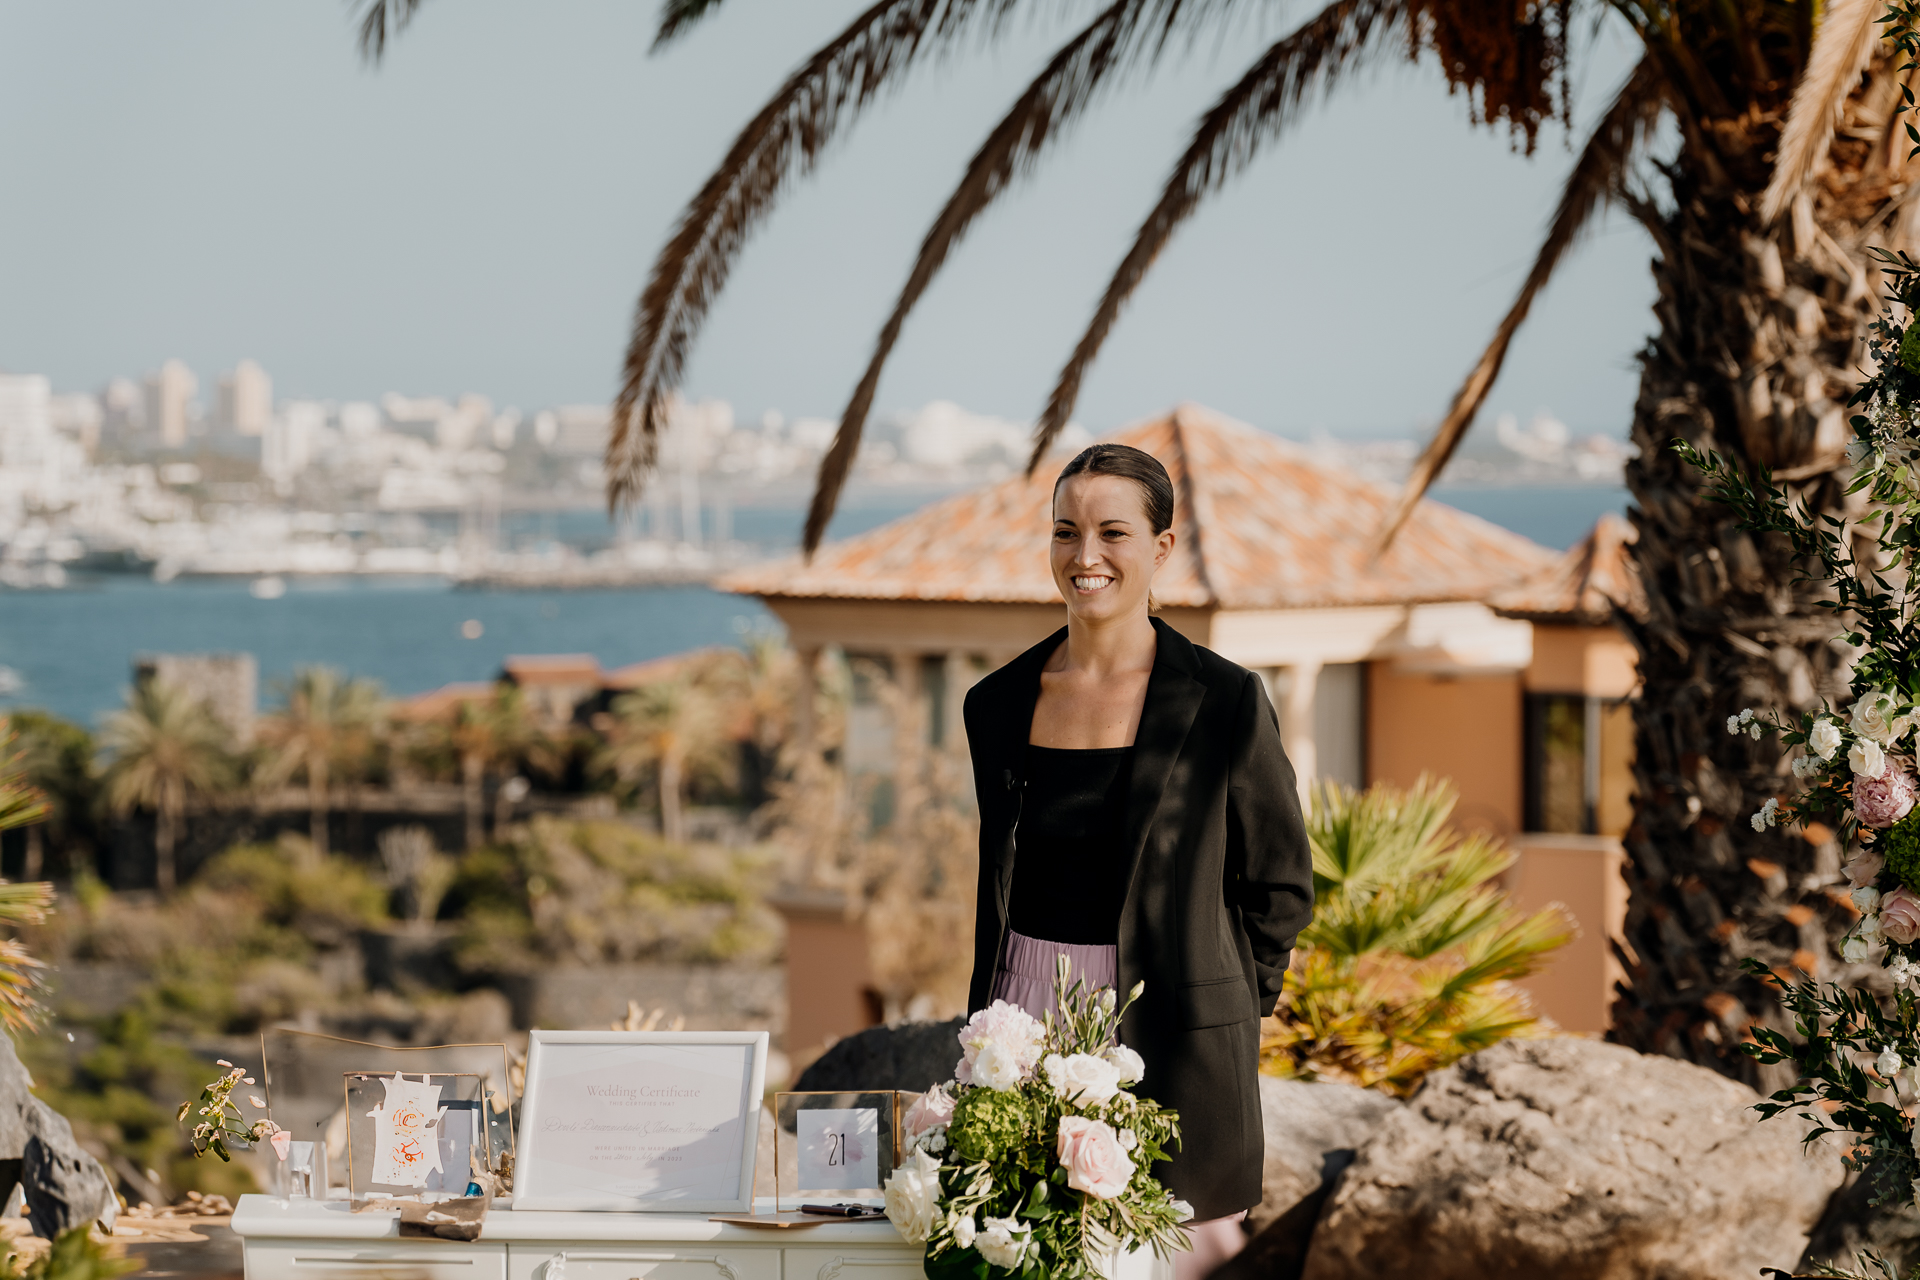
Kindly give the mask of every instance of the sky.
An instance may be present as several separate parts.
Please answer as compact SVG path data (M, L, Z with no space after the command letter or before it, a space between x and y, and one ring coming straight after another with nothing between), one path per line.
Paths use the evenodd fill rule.
M214 376L244 357L265 365L280 396L339 400L474 391L525 409L611 398L635 296L680 210L781 78L870 0L732 0L676 45L652 54L653 0L428 0L378 69L361 63L343 0L0 0L0 370L48 374L58 390L81 390L183 358L210 397ZM1432 65L1390 64L1348 83L1182 229L1126 312L1084 387L1078 417L1098 433L1191 400L1284 434L1404 434L1436 421L1520 284L1573 156L1566 130L1550 128L1529 158L1502 132L1474 128ZM981 139L1071 26L1049 18L922 67L906 88L881 99L786 197L743 254L693 354L686 392L731 401L740 415L839 416L928 224ZM983 413L1030 421L1201 111L1306 9L1275 4L1276 18L1174 58L1077 127L972 233L910 321L877 397L881 413L946 398ZM1625 433L1636 385L1632 358L1652 326L1648 239L1618 213L1599 226L1533 310L1475 432L1489 434L1495 413L1551 413L1583 432ZM1629 66L1624 38L1603 28L1580 63L1573 137L1580 138Z

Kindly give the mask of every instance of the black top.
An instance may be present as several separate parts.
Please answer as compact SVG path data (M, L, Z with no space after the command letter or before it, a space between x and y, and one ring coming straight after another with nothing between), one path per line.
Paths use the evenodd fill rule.
M1009 914L1009 928L1029 937L1066 944L1116 945L1119 921L1126 891L1126 859L1121 847L1125 834L1126 796L1131 774L1132 747L1075 750L1033 746L1027 746L1024 796L1016 839L1015 865Z

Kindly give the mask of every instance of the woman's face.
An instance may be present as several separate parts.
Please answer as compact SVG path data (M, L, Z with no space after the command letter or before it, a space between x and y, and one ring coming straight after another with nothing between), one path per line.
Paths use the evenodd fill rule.
M1170 553L1175 539L1171 529L1155 535L1145 511L1144 494L1138 484L1122 477L1082 474L1062 482L1055 492L1051 568L1056 584L1073 615L1091 621L1119 618L1144 609L1154 573Z

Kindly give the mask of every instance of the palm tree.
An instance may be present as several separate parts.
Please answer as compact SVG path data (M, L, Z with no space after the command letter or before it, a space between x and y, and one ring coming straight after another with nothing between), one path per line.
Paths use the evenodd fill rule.
M1907 244L1919 218L1897 108L1911 81L1879 37L1880 0L1567 0L1519 5L1472 0L1332 0L1260 52L1198 122L1061 371L1037 423L1035 461L1071 415L1081 383L1126 303L1175 232L1201 204L1273 147L1311 99L1378 78L1361 74L1387 61L1431 56L1481 126L1509 130L1524 148L1565 106L1585 50L1574 33L1614 28L1632 39L1641 55L1579 147L1530 272L1422 456L1383 541L1442 467L1483 403L1534 300L1600 209L1622 207L1655 241L1656 333L1639 354L1644 378L1631 429L1641 457L1628 471L1650 618L1635 626L1645 690L1638 707L1637 819L1627 840L1633 893L1625 955L1632 981L1615 1018L1617 1038L1767 1084L1734 1045L1752 1018L1783 1026L1773 995L1737 968L1744 955L1786 968L1827 965L1847 908L1824 892L1836 853L1820 834L1748 833L1743 816L1781 785L1773 751L1714 732L1726 715L1749 703L1803 706L1841 691L1827 620L1781 546L1751 538L1699 494L1700 478L1666 448L1681 437L1790 485L1815 513L1838 513L1843 499L1846 409L1878 281L1869 249ZM862 111L927 62L1013 29L1019 0L878 0L804 61L742 130L662 248L638 302L607 454L610 499L631 502L645 479L695 338L746 240L776 201ZM975 153L924 241L821 465L804 544L816 547L851 466L886 360L910 312L976 219L1090 109L1189 48L1229 49L1257 7L1248 0L1110 0L1060 46ZM372 59L420 0L365 0L361 48ZM665 0L655 47L670 43L722 0Z
M71 850L92 811L97 782L92 769L94 749L91 737L83 728L42 711L12 711L4 720L16 736L21 777L43 798L45 817L25 826L25 879L38 880L45 869L48 836Z
M304 774L309 794L311 851L316 859L328 854L328 790L330 778L341 772L352 773L363 767L371 752L378 731L382 696L378 682L364 678L347 679L336 669L325 666L301 667L285 686L283 708L263 721L259 737L270 754L259 778L264 786L279 786L297 774Z
M123 815L141 807L155 811L156 883L162 894L170 894L176 886L176 846L186 807L191 800L215 798L234 784L236 767L226 745L228 734L199 699L161 679L139 681L129 693L126 706L108 717L99 739L108 761L103 780L105 800L112 810Z
M520 688L500 681L485 700L462 700L431 729L434 748L452 755L458 766L462 786L466 847L473 850L485 842L484 782L487 770L514 764L530 753L539 753L545 742L527 710Z
M600 723L606 738L595 763L624 782L635 783L649 767L656 770L663 836L673 842L685 841L684 803L690 763L712 752L721 739L726 706L719 692L713 671L704 664L688 663L678 670L615 699L609 715Z

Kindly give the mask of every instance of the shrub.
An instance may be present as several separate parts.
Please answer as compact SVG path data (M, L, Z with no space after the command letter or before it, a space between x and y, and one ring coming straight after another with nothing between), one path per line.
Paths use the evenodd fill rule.
M1308 821L1316 895L1314 919L1301 936L1280 1006L1262 1042L1263 1069L1275 1075L1341 1080L1405 1096L1431 1071L1511 1036L1536 1034L1540 1028L1522 992L1510 985L1572 937L1571 923L1557 907L1521 918L1494 882L1514 859L1505 849L1480 836L1461 836L1446 825L1457 798L1451 787L1423 778L1410 792L1377 785L1364 793L1329 783L1315 794Z

